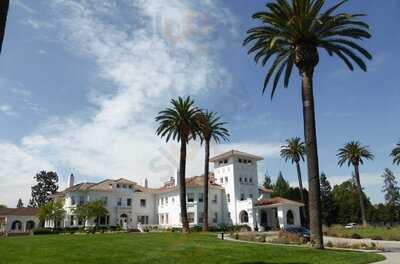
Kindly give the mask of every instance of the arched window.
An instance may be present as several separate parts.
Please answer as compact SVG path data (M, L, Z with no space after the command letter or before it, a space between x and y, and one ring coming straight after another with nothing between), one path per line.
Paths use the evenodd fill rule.
M35 227L35 222L31 220L30 220L26 222L26 231L29 231L34 229Z
M290 210L288 210L286 216L286 220L288 225L294 225L294 216L292 211Z
M248 213L245 211L241 211L239 215L240 219L240 222L243 223L248 223L249 219L248 218Z
M12 223L11 229L14 231L21 231L22 229L22 225L21 221L17 220L13 222Z

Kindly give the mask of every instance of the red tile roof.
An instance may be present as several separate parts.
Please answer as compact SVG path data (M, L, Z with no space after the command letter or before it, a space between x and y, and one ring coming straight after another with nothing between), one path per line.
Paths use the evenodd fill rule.
M1 208L0 211L0 216L10 215L23 216L33 216L38 214L39 209L37 208L23 207L25 208Z

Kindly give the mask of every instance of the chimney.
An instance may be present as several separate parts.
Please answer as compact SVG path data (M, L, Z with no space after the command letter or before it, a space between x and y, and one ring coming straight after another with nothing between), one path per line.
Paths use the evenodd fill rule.
M180 184L180 178L179 176L180 172L178 168L176 171L175 169L175 174L174 176L175 180L174 182L175 186L179 186Z
M74 176L75 175L71 174L69 180L69 187L75 186L74 185Z
M147 188L148 188L148 179L146 178L144 183L144 187Z

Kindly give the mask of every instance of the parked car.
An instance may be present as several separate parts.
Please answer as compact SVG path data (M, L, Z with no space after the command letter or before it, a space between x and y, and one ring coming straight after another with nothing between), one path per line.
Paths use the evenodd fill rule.
M345 225L345 229L352 229L356 227L358 225L355 223L347 223L349 224Z
M309 240L310 238L310 230L304 227L300 227L288 226L289 227L285 227L283 231L289 233L294 234L304 239Z

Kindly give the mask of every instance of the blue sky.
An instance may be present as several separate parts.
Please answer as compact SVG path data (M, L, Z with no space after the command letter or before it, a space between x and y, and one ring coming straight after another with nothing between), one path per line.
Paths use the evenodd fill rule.
M229 143L213 147L214 153L235 148L264 156L265 160L260 165L260 179L266 168L274 180L280 170L293 185L297 185L294 167L279 159L279 149L286 138L303 135L299 77L293 73L289 89L279 89L273 101L260 93L265 70L255 64L241 45L246 30L256 23L249 18L253 12L263 9L265 1L254 0L222 1L157 0L83 1L44 0L40 1L13 0L10 8L6 36L0 60L0 142L0 202L14 207L19 196L27 203L34 174L41 169L58 171L62 187L66 185L68 174L74 173L78 181L95 181L100 179L125 177L141 183L148 177L150 185L157 186L171 175L176 167L178 150L175 144L166 144L154 135L156 124L152 118L173 97L191 95L200 106L216 111L227 121L232 136ZM350 73L338 59L328 57L323 52L315 76L315 89L320 166L333 184L350 178L351 168L337 168L336 150L346 142L354 139L370 146L377 159L364 165L361 169L362 182L368 194L375 203L383 200L381 175L385 167L391 168L398 177L400 170L391 164L388 154L398 139L400 106L399 45L400 4L398 0L374 1L353 0L345 6L344 10L367 13L373 38L362 43L374 56L367 74L359 70ZM201 174L203 152L198 143L191 143L188 164L188 175ZM328 6L337 1L327 1Z

